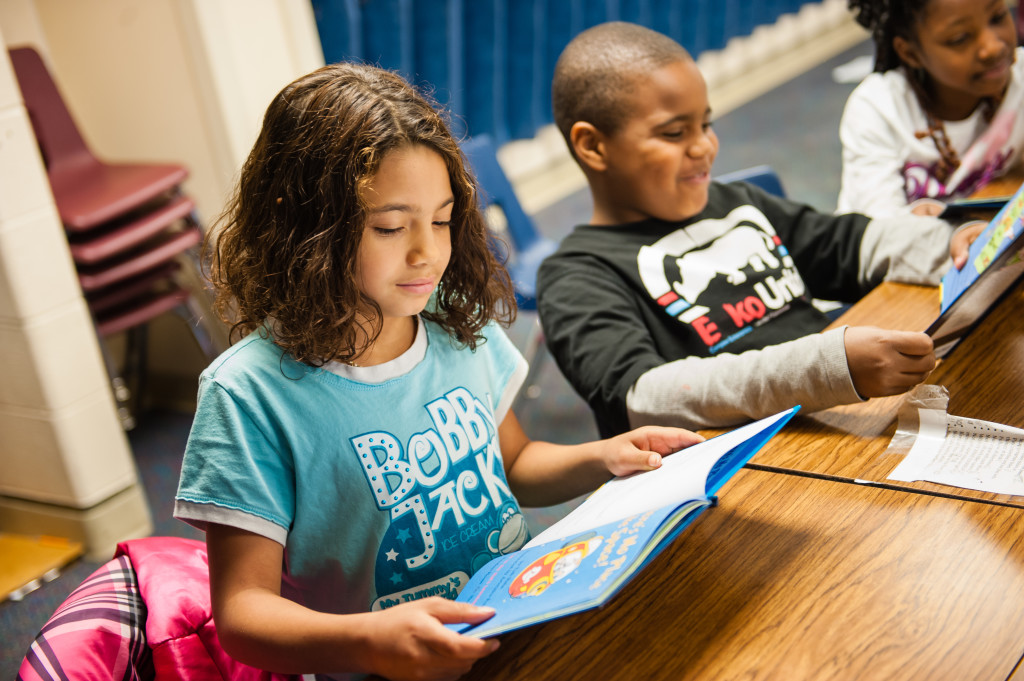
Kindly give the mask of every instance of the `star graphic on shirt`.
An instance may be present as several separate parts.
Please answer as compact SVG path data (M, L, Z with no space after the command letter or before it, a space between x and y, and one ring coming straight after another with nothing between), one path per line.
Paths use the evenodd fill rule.
M397 585L401 583L402 579L401 575L398 573L393 573L390 579L390 580L393 584Z
M411 539L411 534L407 528L404 528L398 531L397 536L398 540L405 542Z
M395 561L397 558L399 554L395 551L392 549L393 550L389 550L386 554L388 562L389 561Z

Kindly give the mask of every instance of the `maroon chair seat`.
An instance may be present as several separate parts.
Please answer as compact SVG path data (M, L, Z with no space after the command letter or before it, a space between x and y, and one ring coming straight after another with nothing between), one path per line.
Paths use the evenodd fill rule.
M98 333L103 338L148 323L157 317L186 303L191 294L188 290L180 287L176 287L166 291L148 293L127 302L121 305L96 314L96 325Z
M94 164L50 167L48 171L51 186L62 222L69 232L88 231L136 210L156 198L174 191L189 174L184 167L178 165L108 164L94 159Z
M164 265L155 268L137 277L117 283L106 289L102 289L89 293L86 298L89 308L94 315L99 315L156 289L163 284L173 284L174 275L180 268L180 264L176 261L170 261Z
M187 169L178 164L106 163L93 156L39 53L31 47L9 49L11 61L44 159L59 212L66 228L73 231L90 229L138 208L151 200L177 188L188 175Z
M115 283L129 278L141 275L152 268L165 263L197 245L202 238L198 228L190 225L187 229L176 233L163 233L140 248L96 265L82 265L78 267L78 277L82 290L87 293L110 286Z
M84 234L69 234L68 239L72 257L77 264L84 265L95 264L136 247L158 234L179 220L187 218L195 208L194 200L184 195L180 195L151 211Z

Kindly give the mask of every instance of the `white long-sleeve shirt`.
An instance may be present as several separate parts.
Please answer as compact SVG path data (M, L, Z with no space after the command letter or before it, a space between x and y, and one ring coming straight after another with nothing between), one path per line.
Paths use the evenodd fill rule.
M840 124L843 159L842 181L837 212L858 212L874 216L891 215L909 211L909 204L920 198L950 199L971 194L989 180L1006 172L1020 162L1024 139L1024 48L1018 48L1010 85L991 126L987 123L981 105L964 120L943 122L949 142L964 163L968 165L968 151L988 129L995 140L990 153L979 159L972 172L961 171L944 184L935 178L934 170L941 157L935 143L929 135L919 139L914 133L928 129L927 118L903 71L899 69L869 75L849 96Z

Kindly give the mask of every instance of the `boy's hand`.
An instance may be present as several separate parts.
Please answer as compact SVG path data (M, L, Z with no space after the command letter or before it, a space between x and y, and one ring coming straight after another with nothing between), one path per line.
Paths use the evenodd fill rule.
M702 436L685 429L653 426L645 426L596 443L602 449L601 456L609 472L616 476L623 476L639 471L653 470L661 466L662 457L704 440Z
M967 223L959 228L952 236L950 244L950 254L952 258L954 267L959 271L966 263L970 247L987 225L987 223L982 221L976 221Z
M483 608L438 597L432 597L399 605L374 614L372 630L366 633L368 643L363 668L394 681L413 680L441 680L456 679L468 672L475 661L491 653L499 647L497 639L478 639L458 634L441 625L448 623L481 623L495 614L491 608Z
M848 365L855 388L862 397L867 398L899 394L924 381L936 365L932 339L924 333L885 330L874 327L851 326L846 328L844 338Z

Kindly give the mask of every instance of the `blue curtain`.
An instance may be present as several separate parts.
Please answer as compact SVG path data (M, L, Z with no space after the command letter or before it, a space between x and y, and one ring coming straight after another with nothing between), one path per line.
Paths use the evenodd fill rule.
M357 59L398 71L410 81L427 90L452 113L459 134L489 133L500 143L513 139L532 137L539 128L551 122L550 84L556 58L572 37L592 25L613 20L633 21L672 36L695 56L706 50L721 49L731 37L750 34L757 25L773 23L780 14L797 11L807 0L761 0L754 2L738 0L311 0L327 62Z

